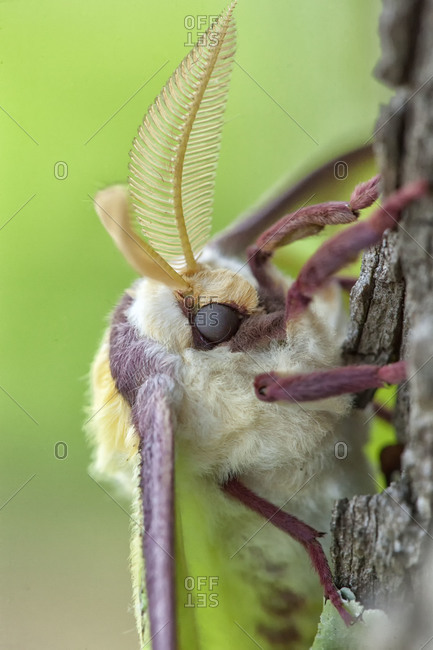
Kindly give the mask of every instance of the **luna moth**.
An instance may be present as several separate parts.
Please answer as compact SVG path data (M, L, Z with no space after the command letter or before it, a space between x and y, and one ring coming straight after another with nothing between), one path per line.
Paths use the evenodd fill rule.
M333 202L304 207L278 218L271 208L210 240L213 197L224 112L235 51L236 34L233 1L176 69L146 115L132 146L129 185L105 189L95 197L96 213L122 253L140 276L116 307L92 368L93 414L91 425L96 471L121 482L135 503L131 560L135 610L141 646L157 650L227 648L307 648L312 641L324 593L348 625L353 621L332 581L322 530L327 532L333 500L368 489L367 466L361 452L366 433L357 410L352 408L352 393L402 380L406 374L403 360L387 366L341 366L340 348L346 329L341 282L333 275L363 249L379 242L385 229L396 226L400 210L426 190L420 181L398 191L366 221L353 225L324 244L303 267L295 280L288 279L270 263L275 249L320 231L327 225L351 223L378 198L378 176L356 187L348 202ZM348 449L346 463L341 463L335 450L337 443Z

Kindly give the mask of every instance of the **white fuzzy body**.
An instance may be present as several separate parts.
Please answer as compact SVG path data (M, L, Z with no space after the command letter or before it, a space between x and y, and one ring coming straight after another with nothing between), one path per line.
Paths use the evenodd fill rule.
M164 345L173 363L174 379L180 390L176 418L176 452L183 475L177 475L178 508L182 509L181 496L193 492L197 510L203 513L201 533L210 545L215 546L233 572L242 576L238 584L249 585L251 607L261 611L265 602L277 602L275 594L287 590L314 604L294 613L297 628L305 630L304 641L275 647L302 648L312 631L307 629L315 619L314 603L320 605L320 587L304 549L269 523L261 530L264 522L244 506L224 496L218 486L233 474L256 493L321 531L327 532L334 500L369 490L368 469L360 448L365 442L365 430L360 415L351 410L351 398L347 396L300 404L286 402L266 403L257 399L253 386L255 375L273 371L290 374L340 366L340 349L345 327L339 286L331 284L316 297L304 315L288 326L286 342L270 340L246 351L232 352L226 343L207 351L193 348L190 324L179 306L175 292L160 283L144 278L133 286L134 301L129 309L128 318L138 334ZM129 409L119 394L103 409L92 424L96 443L96 467L100 472L116 474L126 486L132 483L137 437L126 416ZM201 276L195 294L223 302L231 300L234 294L238 305L244 298L252 313L258 308L255 284L246 265L236 272L236 262L208 257L206 261L209 269L232 268L224 272ZM106 403L110 382L108 377L108 345L106 340L94 367L94 412ZM279 618L264 612L260 622L268 632L259 637L262 647L266 647L266 634L288 625L288 617ZM235 585L231 590L234 601L245 598ZM100 390L100 372L106 377L106 390ZM188 519L185 514L184 535L190 535ZM217 566L206 573L220 575L222 568ZM279 276L279 281L288 287L290 282Z
M359 493L359 480L367 478L360 448L365 442L365 435L359 422L360 417L352 412L350 395L307 403L266 403L257 399L253 385L254 379L258 374L274 371L284 374L293 374L340 366L340 349L345 329L345 316L342 308L340 290L337 283L330 285L317 296L306 313L288 328L286 344L273 341L244 352L231 352L226 343L207 351L192 348L190 325L181 311L171 290L150 280L142 279L135 289L136 299L129 311L129 319L141 333L164 343L170 352L178 356L176 380L183 390L183 397L177 418L176 440L190 461L191 471L201 476L208 476L220 484L231 475L238 475L254 491L272 501L283 502L292 497L291 507L304 513L310 509L308 503L316 503L311 509L324 513L328 522L330 502L352 490ZM227 268L228 262L208 255L206 261L211 268ZM253 287L255 283L247 266L243 266L234 277L246 279ZM208 288L209 295L218 295L219 286ZM230 266L234 269L240 264L231 261ZM302 488L299 499L292 496ZM281 279L288 288L290 281Z

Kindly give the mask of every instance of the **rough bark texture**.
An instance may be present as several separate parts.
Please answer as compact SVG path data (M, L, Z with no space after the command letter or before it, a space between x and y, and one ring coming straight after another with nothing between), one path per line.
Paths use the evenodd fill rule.
M433 632L432 612L420 622L422 607L419 603L426 598L422 576L426 569L426 554L432 549L433 459L433 193L405 210L398 232L388 234L380 247L365 255L360 278L352 293L351 302L353 325L345 345L347 363L386 363L404 357L409 361L409 382L399 390L396 423L399 438L408 442L403 457L403 478L382 493L340 501L336 506L333 517L334 548L333 553L337 585L350 585L359 600L369 607L373 606L392 611L407 611L408 602L415 600L415 607L401 641L401 647L413 648L421 646ZM381 170L385 195L411 180L425 177L433 182L433 0L384 0L380 29L383 53L377 72L379 78L396 89L395 97L382 111L376 130L376 152ZM370 396L360 395L360 404L364 405ZM414 646L416 628L420 644Z

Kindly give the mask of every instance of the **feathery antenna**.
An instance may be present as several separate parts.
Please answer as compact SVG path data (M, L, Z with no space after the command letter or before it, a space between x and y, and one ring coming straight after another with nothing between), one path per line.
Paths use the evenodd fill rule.
M183 60L149 110L134 142L131 152L129 187L134 209L149 244L177 271L193 272L199 268L197 261L200 252L209 239L210 232L216 170L220 146L223 118L236 43L236 31L233 15L235 0L211 26L204 37Z

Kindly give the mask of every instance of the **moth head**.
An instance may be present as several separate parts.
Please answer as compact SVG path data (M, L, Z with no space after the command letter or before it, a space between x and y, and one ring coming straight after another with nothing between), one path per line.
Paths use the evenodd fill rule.
M148 111L134 141L130 156L130 174L128 187L119 186L100 192L95 199L96 210L103 224L127 260L140 274L151 281L152 294L159 293L152 283L159 285L162 295L168 288L181 302L188 296L198 296L200 283L209 284L205 279L206 268L200 261L200 254L210 236L214 189L224 112L235 51L236 35L233 13L236 2L232 3L213 24L206 34L180 64ZM234 302L223 290L219 299Z
M179 353L188 348L195 348L201 350L209 350L231 341L244 321L259 310L257 291L250 282L239 274L227 268L212 268L204 264L201 269L188 277L189 285L186 289L174 290L159 282L148 279L139 280L133 288L134 300L129 310L129 319L140 333L164 344L169 350Z
M195 348L206 350L211 349L219 344L228 342L235 336L242 322L258 310L258 298L256 290L247 280L238 274L228 269L220 268L213 270L208 268L194 274L192 290L187 294L178 293L181 300L180 304L183 314L187 317L191 330L192 342Z

